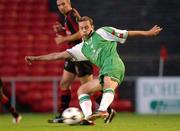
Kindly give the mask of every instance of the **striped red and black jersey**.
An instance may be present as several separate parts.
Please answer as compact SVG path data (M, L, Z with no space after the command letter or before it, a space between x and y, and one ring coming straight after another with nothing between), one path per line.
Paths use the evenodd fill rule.
M77 23L77 21L80 17L79 13L74 8L68 12L67 13L64 20L64 26L66 31L66 35L71 35L79 31L78 21ZM80 43L82 40L80 39L72 42L67 43L71 46L73 46Z

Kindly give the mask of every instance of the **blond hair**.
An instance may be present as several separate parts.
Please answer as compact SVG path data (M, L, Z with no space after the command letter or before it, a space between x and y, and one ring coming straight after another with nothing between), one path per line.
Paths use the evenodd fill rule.
M93 19L87 16L85 16L81 17L78 21L78 23L81 22L85 21L89 21L92 26L93 24Z

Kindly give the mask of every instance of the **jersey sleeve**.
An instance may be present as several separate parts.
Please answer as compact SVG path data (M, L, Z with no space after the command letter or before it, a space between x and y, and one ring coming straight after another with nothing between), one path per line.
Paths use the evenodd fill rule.
M79 43L81 44L78 44L75 46L71 48L66 50L73 58L72 61L87 61L88 60L84 55L81 50L82 50L83 43Z
M128 36L128 31L126 30L120 30L113 27L103 27L99 29L95 32L105 39L109 41L113 41L118 42L122 44L125 42Z

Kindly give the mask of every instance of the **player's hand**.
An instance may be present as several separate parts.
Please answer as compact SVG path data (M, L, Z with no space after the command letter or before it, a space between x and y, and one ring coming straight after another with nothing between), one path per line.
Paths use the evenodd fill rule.
M56 22L53 26L53 31L56 33L60 32L64 29L63 28L62 24L57 21Z
M60 35L58 35L55 37L55 41L57 45L64 43L66 41L64 36Z
M32 65L32 63L35 59L35 56L27 56L26 55L25 60L29 65Z
M155 26L148 31L147 30L147 35L150 36L155 36L159 34L161 32L162 28L159 26L155 25Z

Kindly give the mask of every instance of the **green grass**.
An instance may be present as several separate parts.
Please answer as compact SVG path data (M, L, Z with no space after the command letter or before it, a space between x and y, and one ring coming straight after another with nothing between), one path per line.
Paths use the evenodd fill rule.
M78 126L80 125L71 126L63 124L48 124L46 121L54 115L48 114L22 114L23 118L21 123L19 124L12 124L12 119L11 115L6 115L0 114L0 131L6 131L4 130L11 131L180 131L180 115L143 115L131 114L121 113L116 115L116 116L111 124L105 124L104 125L103 120L99 119L96 121L96 125L92 126Z

